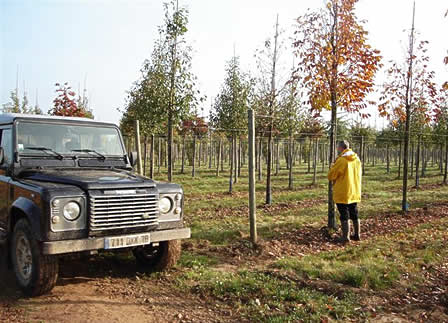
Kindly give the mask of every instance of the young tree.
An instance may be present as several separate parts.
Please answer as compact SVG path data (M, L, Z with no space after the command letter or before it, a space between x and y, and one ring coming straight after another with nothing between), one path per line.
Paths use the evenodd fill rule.
M366 174L366 166L367 162L366 155L366 142L375 142L376 136L377 134L375 129L371 127L363 125L362 122L355 122L355 124L351 127L350 131L350 135L352 138L352 145L353 147L355 142L358 142L360 148L358 153L360 158L362 162L362 170L363 174Z
M142 78L134 84L128 95L125 107L121 121L121 127L124 133L129 135L133 135L135 130L134 128L135 120L139 120L141 133L145 139L145 145L148 135L150 138L150 177L153 178L154 174L154 135L162 133L162 126L166 124L166 114L163 109L167 104L167 92L163 82L166 78L161 61L160 48L157 42L156 46L152 55L152 59L145 61L142 70Z
M286 91L284 91L279 99L280 119L280 128L285 130L288 135L288 153L287 158L288 172L288 189L292 190L294 187L293 171L294 141L295 136L299 130L303 127L303 116L302 93L296 89L296 83L290 82L287 85Z
M94 116L92 111L89 105L89 100L87 96L87 89L84 88L82 92L83 92L82 97L79 92L78 94L77 103L78 108L84 111L85 111L85 117L92 119L94 119Z
M188 11L184 8L178 8L178 2L173 0L169 3L165 4L165 20L164 25L160 30L161 36L164 42L162 50L167 78L168 102L167 106L162 108L167 110L168 165L168 180L172 181L173 165L173 129L183 115L187 113L197 104L199 92L195 88L195 83L196 79L191 70L191 47L186 44L186 37L188 21Z
M241 134L247 131L247 112L248 104L251 88L251 82L246 74L241 71L239 64L239 58L235 55L231 60L227 62L226 69L226 75L219 93L214 102L213 109L211 113L211 120L214 126L226 133L232 147L230 176L229 181L229 191L231 194L233 187L233 174L236 151L235 142L237 134Z
M443 138L442 142L445 141L445 156L441 158L441 163L445 158L445 162L442 168L441 164L441 168L443 175L443 184L446 185L448 184L448 87L443 86L439 92L438 101L438 105L435 110L434 119L434 132L439 138ZM443 149L440 150L443 152Z
M40 108L38 101L38 92L36 89L36 101L34 107L32 109L32 113L38 115L42 115L43 113L43 112Z
M313 155L313 181L312 185L316 185L316 181L317 159L316 161L317 153L317 143L320 137L324 136L325 129L321 120L316 118L309 114L310 115L305 115L305 119L303 123L303 127L301 129L301 137L308 140L309 147L308 152L308 172L312 171L311 170L311 158Z
M55 86L58 88L56 89L57 97L53 101L54 107L48 111L48 114L59 116L82 117L86 117L87 111L83 109L78 107L75 99L76 95L70 86L69 86L67 82L63 84L56 83Z
M359 21L355 13L355 5L358 0L329 0L325 9L315 12L309 12L297 19L296 38L294 43L295 53L299 60L295 80L301 83L308 91L309 101L313 110L318 113L324 109L331 110L330 143L329 162L333 163L335 158L337 111L341 109L350 112L360 112L366 105L365 100L368 93L372 91L374 77L380 65L381 57L378 50L373 49L367 42L367 34L362 25L363 21ZM328 192L328 225L331 229L336 227L334 205L332 197L333 193L333 187L330 181ZM368 117L368 114L362 113L362 117Z
M257 113L263 115L262 120L258 120L258 123L267 135L268 139L267 145L266 182L266 196L265 203L269 206L272 202L272 190L271 186L272 166L272 151L274 134L278 132L278 127L273 126L278 123L280 112L279 97L286 87L286 82L281 80L281 73L279 63L280 54L284 46L280 38L281 35L279 30L278 15L277 16L275 27L274 37L265 41L264 48L256 53L258 73L256 93L258 106L256 108ZM261 170L260 164L259 169Z
M142 79L135 83L129 94L128 102L125 108L124 120L137 117L144 126L144 131L151 136L151 142L155 134L163 129L167 132L167 157L168 181L172 181L173 171L173 151L174 129L190 112L203 98L199 98L199 92L195 88L196 79L191 70L191 56L192 48L187 45L186 38L188 19L188 11L184 8L179 8L177 1L173 0L164 4L165 16L163 25L159 27L159 39L155 44L151 57L144 62L142 70Z
M32 109L29 105L29 103L28 96L26 91L24 91L21 106L21 110L20 108L21 113L32 113Z
M21 113L21 109L20 98L19 99L17 88L15 91L11 91L10 94L10 102L3 104L3 112L8 113Z
M433 81L434 77L434 72L428 70L428 65L429 58L426 53L427 49L425 47L429 42L423 41L416 43L414 22L415 12L415 5L411 30L409 34L409 42L404 62L393 62L389 69L387 70L388 78L383 87L379 108L380 115L388 118L392 117L403 122L405 127L404 132L403 178L402 211L406 212L408 209L407 194L409 165L409 155L411 119L414 115L418 114L425 117L425 122L430 122L431 118L431 111L436 104L436 97L437 91Z
M36 98L36 103L34 107L30 105L26 91L24 93L21 101L18 95L18 90L10 91L10 102L3 104L2 112L7 113L18 113L39 114L43 114L40 108Z

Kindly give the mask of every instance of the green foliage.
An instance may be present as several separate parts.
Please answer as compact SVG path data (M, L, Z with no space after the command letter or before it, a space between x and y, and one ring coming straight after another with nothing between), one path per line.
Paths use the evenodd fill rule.
M17 91L11 91L10 94L10 102L3 104L3 112L16 113L20 113L21 111L21 106Z
M336 127L337 139L341 140L346 139L350 137L350 129L351 129L348 121L338 117L336 123ZM329 121L325 123L325 128L329 136L331 132L331 121Z
M10 92L10 102L3 104L2 112L7 113L16 113L39 114L43 114L37 103L33 108L30 104L28 97L27 92L24 93L21 101L17 90Z
M247 112L250 94L251 92L251 82L247 74L241 71L238 57L235 56L227 62L226 69L226 75L218 95L215 100L211 114L211 120L214 127L221 129L229 136L235 133L242 133L246 132L247 126Z
M279 116L280 118L277 126L282 132L284 131L290 136L294 136L297 132L302 131L305 124L306 123L304 119L305 113L303 105L302 106L303 95L297 88L294 83L291 82L286 85L286 89L282 93L279 98Z
M87 118L94 119L93 111L92 110L89 106L89 101L87 95L87 91L85 88L83 91L83 95L78 94L77 105L81 110L85 111L85 117Z
M163 25L159 27L159 39L155 42L152 54L143 64L141 78L134 83L129 93L120 124L123 132L129 135L134 132L134 121L139 120L142 135L160 134L166 131L168 140L168 165L172 165L172 161L173 133L174 127L176 127L191 116L191 112L196 110L198 106L204 99L196 88L196 78L192 71L192 48L188 44L186 38L188 19L188 11L184 8L178 8L175 0L164 4L165 16ZM168 181L172 176L172 171L169 166Z

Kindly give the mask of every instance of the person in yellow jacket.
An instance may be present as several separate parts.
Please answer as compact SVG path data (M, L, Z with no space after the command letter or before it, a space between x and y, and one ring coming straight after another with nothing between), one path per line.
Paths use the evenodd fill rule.
M356 153L351 150L347 141L342 141L338 143L337 148L339 155L335 162L330 169L328 175L328 180L333 182L333 199L337 206L340 216L342 231L342 242L349 242L350 239L360 241L360 223L357 205L361 200L361 194L362 172L361 162ZM353 221L354 235L350 237L350 225L349 218Z

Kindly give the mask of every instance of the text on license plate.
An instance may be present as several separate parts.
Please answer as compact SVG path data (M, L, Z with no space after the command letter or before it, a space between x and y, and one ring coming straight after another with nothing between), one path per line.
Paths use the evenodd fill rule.
M128 247L149 244L150 242L150 236L149 232L144 234L130 235L114 237L109 237L105 238L105 249L123 248Z

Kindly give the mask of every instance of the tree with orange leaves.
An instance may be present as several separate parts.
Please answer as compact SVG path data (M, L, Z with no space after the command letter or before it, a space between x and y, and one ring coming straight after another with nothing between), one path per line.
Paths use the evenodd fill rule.
M364 119L370 116L362 111L367 106L365 102L367 94L372 91L375 73L379 70L381 57L378 50L372 48L367 42L367 34L362 25L363 21L358 20L355 13L355 5L358 0L329 0L325 9L315 12L309 12L297 19L296 38L294 42L295 53L299 60L297 69L294 74L294 80L301 83L308 91L309 102L313 110L318 114L323 110L331 110L330 145L330 165L335 158L337 111L341 109L350 112L359 112ZM330 181L328 193L328 225L331 229L336 227L332 185Z
M423 123L429 123L431 120L432 113L437 105L437 90L434 81L434 71L428 71L428 66L429 58L426 53L427 40L416 43L414 22L415 12L415 4L411 30L409 34L409 44L407 49L405 61L402 63L393 62L391 66L387 71L388 79L384 84L380 100L379 109L380 115L389 119L393 118L393 122L403 122L405 127L404 140L403 171L403 186L402 211L406 212L409 207L407 200L408 174L409 167L408 163L409 155L411 121L413 117L417 115L424 116Z
M67 82L63 84L56 83L55 86L58 88L56 89L57 97L53 101L54 107L48 111L49 114L59 116L79 117L83 117L94 118L91 112L82 107L79 107L77 103L75 98L76 94L68 84Z

